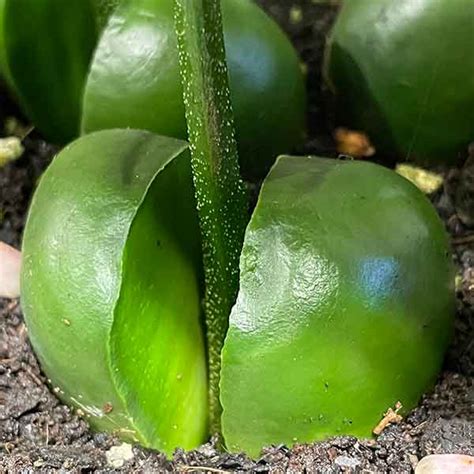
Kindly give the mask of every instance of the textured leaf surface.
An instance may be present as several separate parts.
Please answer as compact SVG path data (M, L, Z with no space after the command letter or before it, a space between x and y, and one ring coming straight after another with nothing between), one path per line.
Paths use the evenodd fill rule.
M183 86L183 93L191 154L191 164L203 245L203 261L206 287L205 298L205 313L208 354L210 399L210 424L211 434L220 434L220 422L219 383L221 363L221 352L228 326L228 318L237 295L239 280L239 258L242 247L244 233L248 218L246 192L240 174L225 52L220 0L176 0L175 27L178 37L180 68Z
M189 156L186 143L137 131L113 130L93 134L76 141L61 152L42 178L31 207L23 244L22 302L32 342L44 369L65 400L82 409L93 426L171 453L175 447L191 448L203 441L206 432L207 410L207 389L204 348L200 318L200 240L193 195Z
M163 135L187 139L185 117L178 63L177 43L173 22L173 0L129 0L122 3L111 17L97 48L87 83L84 101L83 132L88 132L105 128L130 127L150 130ZM276 25L250 0L224 0L222 4L224 20L227 58L242 169L250 175L265 172L278 154L290 149L303 138L305 100L304 87L298 59L290 43Z
M329 42L327 69L326 73L338 96L341 121L350 126L367 132L379 151L392 154L396 152L398 157L415 159L423 163L452 162L460 157L474 136L474 55L472 49L474 34L474 2L470 0L457 0L453 2L438 0L352 0L345 2Z
M311 158L281 157L265 182L257 207L247 230L241 261L241 285L237 302L232 312L222 358L221 401L224 409L222 421L224 438L229 449L257 455L261 448L271 444L303 442L340 434L369 437L385 411L399 400L408 410L436 378L451 333L453 302L451 261L443 225L428 200L410 183L393 172L372 164Z

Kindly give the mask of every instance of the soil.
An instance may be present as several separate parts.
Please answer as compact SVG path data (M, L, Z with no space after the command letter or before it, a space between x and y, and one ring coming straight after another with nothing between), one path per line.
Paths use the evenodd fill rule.
M444 369L434 390L425 397L417 408L399 424L390 426L375 440L362 441L352 437L342 437L308 445L297 445L291 449L281 446L265 448L260 459L253 461L242 455L233 455L217 450L213 442L187 453L178 450L172 460L167 460L163 455L135 446L131 449L112 436L90 432L86 422L61 403L50 389L31 349L18 301L0 300L0 472L268 472L277 473L292 472L411 472L420 458L428 454L443 453L474 454L474 215L474 156L463 169L444 170L444 186L432 198L452 238L453 256L458 270L456 332ZM322 92L320 72L325 37L337 10L329 1L304 0L289 2L285 0L261 0L260 2L291 36L308 70L310 135L303 151L327 155L335 153L331 138L330 114ZM22 158L0 170L0 239L19 248L29 200L39 177L56 150L33 131L24 141L26 151ZM0 94L0 119L19 113L4 94ZM128 452L128 460L112 461L117 446Z

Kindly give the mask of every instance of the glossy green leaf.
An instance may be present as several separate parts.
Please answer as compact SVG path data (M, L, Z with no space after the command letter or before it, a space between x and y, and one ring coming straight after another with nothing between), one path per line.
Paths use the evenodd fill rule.
M124 438L137 441L170 454L176 447L193 448L205 439L207 418L207 396L206 365L200 317L200 240L193 194L188 145L184 142L134 130L112 130L93 134L80 139L63 150L43 176L31 206L23 243L22 303L32 343L46 373L64 400L81 409L95 428L115 432Z
M365 162L348 162L315 158L281 157L264 183L258 204L248 227L241 259L241 285L237 302L232 312L222 358L221 399L223 407L223 432L228 449L257 455L263 446L282 443L289 445L341 434L369 437L386 410L400 401L406 409L411 408L435 379L451 334L454 297L452 272L448 241L442 223L430 203L416 187L390 170Z
M183 87L183 93L191 155L191 164L203 246L202 251L206 286L205 297L205 313L208 354L209 384L210 434L220 434L221 407L219 401L219 386L221 363L221 353L228 326L228 318L236 299L239 282L239 260L246 225L248 221L248 205L246 191L240 175L227 67L226 62L220 0L176 0L175 17L175 30L178 36L180 70Z
M6 53L5 41L4 32L4 22L5 4L6 0L0 0L0 75L11 88L13 83L10 75Z
M78 135L81 112L81 98L92 54L97 41L97 29L94 10L89 0L44 0L5 0L4 19L4 39L6 50L6 59L20 100L34 124L51 140L57 142L66 142Z
M163 135L186 139L186 125L178 63L177 45L173 22L173 0L125 0L112 15L97 48L87 83L84 100L83 131L88 132L100 129L118 127L130 127L150 130ZM290 149L301 140L304 127L305 94L298 58L284 33L250 0L224 0L222 4L224 20L227 58L242 169L246 174L257 175L265 172L278 154Z
M472 50L474 34L474 2L470 0L443 1L437 0L347 0L344 4L328 45L326 75L338 99L340 123L367 132L379 151L403 159L413 159L426 164L453 162L461 156L474 136L474 55Z

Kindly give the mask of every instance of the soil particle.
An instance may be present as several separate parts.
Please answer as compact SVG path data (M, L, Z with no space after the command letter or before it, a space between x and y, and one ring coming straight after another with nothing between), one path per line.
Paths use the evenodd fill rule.
M420 440L420 452L424 455L448 453L467 454L472 454L474 439L474 424L466 419L460 418L455 418L448 420L441 418L432 422L426 429Z
M322 156L337 156L336 147L332 137L334 115L332 110L331 103L322 75L326 41L340 5L340 0L318 0L314 1L304 0L258 0L258 2L279 24L290 37L299 54L306 77L308 96L308 128L309 135L306 144L298 151L302 154L318 154Z
M457 188L455 202L457 212L460 219L464 224L474 229L474 143L472 143L469 148L469 157L461 172L461 177L459 185Z
M423 456L436 453L458 453L474 455L474 329L474 229L469 226L473 218L471 206L462 205L459 196L470 199L472 172L454 169L444 172L444 186L432 198L452 237L454 261L457 269L457 302L456 333L441 376L436 386L400 424L388 426L376 440L358 440L352 437L342 437L308 445L297 445L290 449L284 446L267 447L257 461L242 454L231 454L217 450L215 440L191 452L176 451L173 460L167 460L164 455L134 446L131 457L128 452L121 469L110 464L112 446L120 446L120 441L109 435L92 433L85 422L71 410L59 402L41 370L31 349L18 301L0 300L0 472L197 472L326 473L355 472L378 473L387 472L410 473ZM334 146L323 117L329 116L321 92L321 66L324 41L336 11L334 6L315 1L260 0L268 10L292 36L308 70L310 135L305 152L335 155ZM0 170L0 239L19 248L28 204L39 177L57 150L33 133L24 142L26 151L23 157ZM18 113L0 92L0 116Z
M4 242L19 248L27 210L32 192L36 185L41 174L58 148L51 146L34 135L24 140L25 152L21 158L14 162L2 168L0 174L0 241Z

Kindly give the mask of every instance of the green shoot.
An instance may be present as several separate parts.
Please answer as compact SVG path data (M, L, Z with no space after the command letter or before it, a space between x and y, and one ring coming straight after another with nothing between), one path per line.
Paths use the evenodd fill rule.
M219 384L221 361L221 351L228 327L228 319L238 291L239 260L247 218L247 206L245 189L240 176L226 61L223 34L220 0L175 0L175 26L178 39L180 64L191 154L193 176L202 237L206 289L205 298L205 317L206 321L209 367L210 413L210 434L220 433L220 419Z

